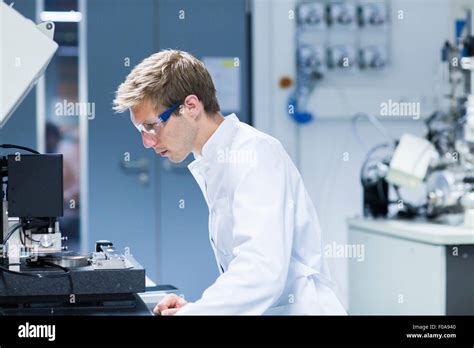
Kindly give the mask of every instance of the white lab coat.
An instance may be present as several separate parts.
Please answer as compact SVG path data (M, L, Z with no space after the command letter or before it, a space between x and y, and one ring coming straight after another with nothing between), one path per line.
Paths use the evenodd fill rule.
M252 315L269 314L347 314L333 292L329 272L323 254L320 229L316 212L299 173L279 141L238 120L235 114L230 114L206 142L202 150L202 156L195 154L196 159L188 167L199 184L209 208L209 236L220 273L216 281L206 290L198 301L186 305L177 313L182 315L199 314L248 314Z

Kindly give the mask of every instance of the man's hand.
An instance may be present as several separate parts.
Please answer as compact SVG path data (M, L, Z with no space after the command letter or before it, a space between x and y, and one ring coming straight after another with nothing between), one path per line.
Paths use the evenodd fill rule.
M173 315L177 313L179 309L186 305L188 303L183 298L174 294L169 294L164 297L155 307L153 311L156 315L162 315L164 316L169 315Z

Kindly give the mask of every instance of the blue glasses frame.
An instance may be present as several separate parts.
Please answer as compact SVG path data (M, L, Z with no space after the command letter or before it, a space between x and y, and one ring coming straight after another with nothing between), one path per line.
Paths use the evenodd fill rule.
M177 102L160 114L155 116L156 122L150 123L135 124L132 111L130 109L130 114L131 120L134 125L140 133L145 132L143 133L155 135L159 129L163 127L165 122L169 119L172 114L181 104L180 102Z
M179 107L181 103L179 102L178 102L174 104L162 113L161 115L157 116L158 120L162 123L165 123L169 118L174 111Z

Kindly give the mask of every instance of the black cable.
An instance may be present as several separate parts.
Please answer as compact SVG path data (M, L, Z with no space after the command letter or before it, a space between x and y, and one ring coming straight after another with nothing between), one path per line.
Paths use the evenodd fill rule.
M42 275L37 273L30 272L14 271L7 268L7 267L12 266L21 266L21 264L19 263L14 263L10 264L7 264L5 268L5 266L0 266L0 270L6 273L18 275L22 276L26 276L38 278L42 278Z
M19 223L13 227L7 235L3 241L2 245L3 243L4 245L15 231L22 227L22 225L23 224Z
M9 149L14 148L12 149L17 149L26 151L30 152L34 154L40 154L39 152L31 148L19 145L9 144L0 144L0 148Z
M60 269L64 271L64 273L50 274L43 274L36 272L31 272L13 271L3 266L0 266L0 271L11 274L21 276L32 277L40 279L47 278L55 278L67 276L69 281L70 294L74 294L74 289L72 275L71 271L68 268L58 265L45 261L41 261L41 262L33 266L34 267L44 266L48 266ZM16 263L12 264L8 264L7 267L16 265L21 266L21 263Z
M42 273L42 277L48 278L52 278L61 277L67 275L69 276L71 273L69 269L69 268L64 267L47 261L40 261L36 264L34 264L34 267L45 266L47 266L60 269L60 270L64 271L64 273L52 274L47 274L43 275Z
M43 261L37 265L32 266L34 267L43 266L48 266L58 268L64 271L64 273L50 274L44 274L36 272L13 271L13 270L8 269L7 267L12 266L19 266L22 264L18 263L9 264L5 266L0 266L0 270L7 273L23 276L26 276L40 278L54 278L66 276L67 275L68 277L71 273L69 269L65 267L48 262Z
M22 236L26 236L25 231L26 230L22 229L20 231L19 237L20 235L20 241L23 246L26 246L25 241L26 243L26 241L25 237Z
M24 229L22 229L23 234L26 239L28 239L33 242L40 243L40 241L38 240L36 240L31 237L27 235Z
M65 272L64 273L46 274L36 272L14 271L7 268L7 267L12 266L21 266L21 263L17 263L9 264L5 266L0 266L0 271L11 274L21 276L32 277L40 279L47 278L57 278L67 276L69 281L70 294L74 294L74 286L72 276L70 269L47 261L31 262L27 261L32 268L37 267L45 266L50 267L57 268Z
M70 294L74 294L74 288L73 283L72 274L69 268L64 267L50 262L44 261L43 260L43 264L58 268L64 271L66 273L61 273L56 276L62 276L67 275L68 277L70 290Z
M3 272L16 275L33 277L38 278L42 278L36 273L31 273L18 271L14 271L9 269L4 266L0 266L0 270ZM8 264L7 267L10 266L19 266L22 264L18 263L14 263L12 264Z
M64 273L54 274L39 274L42 276L39 278L54 278L66 276L68 277L70 290L70 294L74 294L74 287L73 283L72 274L69 268L64 267L53 263L52 262L44 261L40 260L39 262L31 263L29 264L35 267L48 266L50 267L57 268L64 271Z
M34 239L26 234L25 233L25 237L31 241L33 242L40 243L40 241L35 239Z

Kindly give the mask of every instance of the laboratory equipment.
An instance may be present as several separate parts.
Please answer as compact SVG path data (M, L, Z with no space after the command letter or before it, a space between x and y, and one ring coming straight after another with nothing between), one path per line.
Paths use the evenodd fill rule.
M63 214L63 159L61 154L40 154L33 149L24 146L11 144L0 144L0 150L15 150L15 152L0 157L0 286L0 308L4 314L65 314L70 312L87 314L99 311L103 313L150 313L137 294L145 291L145 270L134 258L128 250L123 254L117 251L110 241L97 241L95 252L85 255L67 250L66 237L62 235L58 220ZM58 46L53 40L54 23L48 22L37 25L20 15L13 7L0 2L0 129L5 124L45 70Z
M378 146L369 152L361 171L361 180L364 190L364 216L389 216L389 205L399 205L395 216L412 217L421 216L431 219L437 219L441 222L460 224L464 222L470 227L472 203L471 194L474 190L474 28L472 10L466 10L466 20L457 22L457 35L455 43L446 42L442 49L442 61L447 67L450 90L448 109L438 109L425 121L427 132L423 139L407 133L398 140L391 140L382 146ZM422 204L414 204L403 198L399 188L413 189L423 183L427 193ZM383 148L390 151L382 158L374 159L374 153ZM391 189L397 194L395 199L389 197ZM381 127L374 118L368 118L374 123Z

